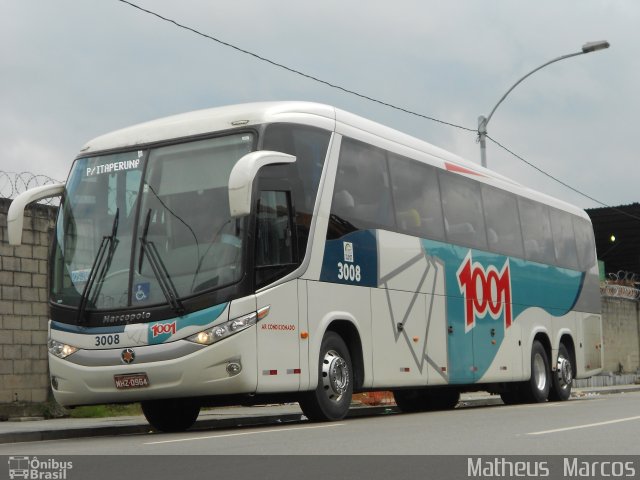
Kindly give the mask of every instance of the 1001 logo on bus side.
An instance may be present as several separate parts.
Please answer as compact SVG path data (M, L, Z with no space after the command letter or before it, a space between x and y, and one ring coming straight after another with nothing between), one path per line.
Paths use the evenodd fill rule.
M470 250L457 273L457 278L460 290L464 297L465 305L465 332L469 331L475 327L476 318L484 318L488 312L495 321L504 313L504 320L505 328L509 328L512 324L511 289L509 260L507 258L500 272L493 264L485 269L479 262L473 262L472 254Z

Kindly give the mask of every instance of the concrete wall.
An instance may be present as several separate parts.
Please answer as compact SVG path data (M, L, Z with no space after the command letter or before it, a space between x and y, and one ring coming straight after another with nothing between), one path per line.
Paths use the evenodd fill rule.
M12 247L7 244L6 215L10 201L0 198L0 405L14 403L39 403L47 400L49 389L47 363L48 283L48 257L50 241L54 225L56 208L39 205L28 207L24 224L23 245L19 247ZM611 298L603 298L604 372L618 372L621 364L624 372L637 372L640 368L640 302Z
M16 247L9 246L7 239L6 216L10 200L0 198L0 404L14 402L43 402L47 399L49 388L47 361L48 287L48 256L50 240L55 219L55 207L36 205L28 208L24 224L23 245Z
M604 360L603 368L605 372L637 372L640 368L640 302L614 298L602 298L603 326L603 338Z

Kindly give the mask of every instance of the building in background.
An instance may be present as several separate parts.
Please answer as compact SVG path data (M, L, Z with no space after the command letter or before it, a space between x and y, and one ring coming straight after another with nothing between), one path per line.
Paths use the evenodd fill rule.
M594 229L598 259L604 262L606 274L618 275L622 280L626 279L630 282L640 282L640 202L628 205L590 209L586 210L592 221Z

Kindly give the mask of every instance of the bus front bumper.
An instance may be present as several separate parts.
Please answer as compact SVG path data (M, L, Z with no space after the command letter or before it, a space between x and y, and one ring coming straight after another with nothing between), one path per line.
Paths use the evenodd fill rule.
M178 358L158 359L158 353L154 352L154 361L125 363L105 365L82 365L71 361L74 354L67 360L49 354L49 362L52 388L56 401L64 406L71 406L108 403L126 403L146 400L251 393L256 392L257 382L256 330L252 328ZM133 348L136 358L145 358L145 349L157 349L158 345ZM124 349L108 349L107 355L122 357ZM123 388L122 376L137 379ZM187 340L178 340L175 344ZM146 377L146 382L140 381Z

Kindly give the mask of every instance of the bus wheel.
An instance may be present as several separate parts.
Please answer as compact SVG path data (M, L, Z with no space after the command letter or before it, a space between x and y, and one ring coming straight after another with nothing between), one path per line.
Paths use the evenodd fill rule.
M184 431L191 427L195 422L200 412L200 405L196 402L190 399L168 399L166 400L159 400L145 401L141 402L142 410L147 420L152 427L159 431L166 432L179 432Z
M429 402L425 390L421 389L413 389L411 390L394 390L393 392L396 404L400 408L402 412L408 413L421 412L427 410L429 407Z
M549 399L553 401L565 401L569 399L571 392L573 380L573 368L570 359L571 358L567 349L564 344L560 344L556 366L556 371L552 373L552 383L549 395Z
M531 377L529 381L525 383L525 387L523 392L525 400L531 403L541 403L546 401L549 395L551 379L548 356L546 351L541 343L537 340L533 342L531 354Z
M299 401L301 409L307 418L312 421L333 421L343 419L347 414L350 406L353 389L353 371L349 352L343 340L337 333L330 331L325 334L321 346L319 360L319 375L317 388L313 391L307 392L302 395Z

